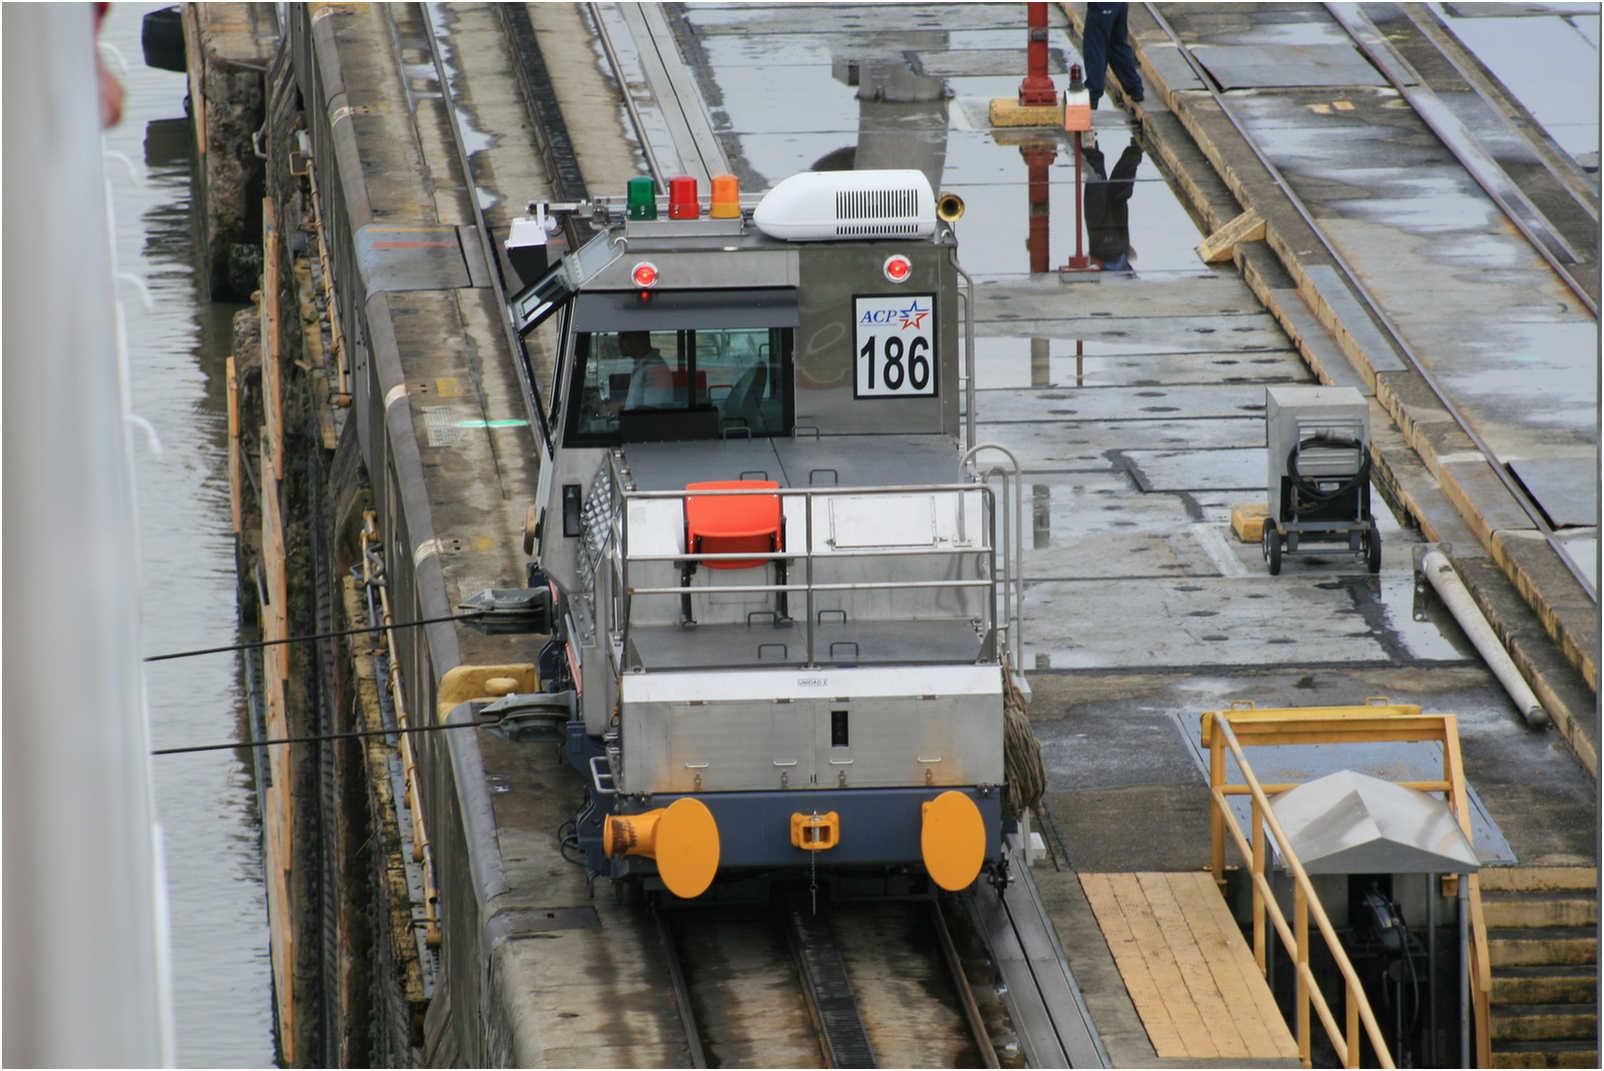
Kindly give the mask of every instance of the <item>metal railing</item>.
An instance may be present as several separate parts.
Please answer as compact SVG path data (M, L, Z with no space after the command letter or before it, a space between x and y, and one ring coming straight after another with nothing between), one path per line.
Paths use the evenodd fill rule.
M387 679L381 687L388 687L397 727L403 731L397 734L397 749L402 768L404 799L398 803L409 811L412 836L412 858L421 866L425 941L429 948L438 948L441 941L437 909L439 894L435 879L432 846L426 830L419 785L420 777L410 729L414 728L407 712L395 642L394 622L383 561L379 554L382 544L375 512L366 511L360 536L363 585L371 592L377 590L376 625L382 626L384 633L384 651L388 667Z
M1202 743L1209 748L1211 808L1211 866L1216 882L1224 883L1226 831L1249 866L1252 885L1252 931L1255 960L1262 974L1267 974L1267 915L1297 965L1294 1004L1299 1054L1305 1067L1311 1066L1310 1009L1312 1005L1344 1067L1360 1067L1359 1028L1362 1024L1380 1066L1395 1067L1357 975L1315 893L1312 884L1271 807L1269 796L1297 787L1296 783L1263 785L1254 774L1244 754L1244 746L1435 742L1443 748L1443 776L1438 780L1393 782L1426 793L1441 792L1468 840L1472 834L1455 716L1421 714L1418 706L1389 704L1385 699L1371 699L1359 707L1258 709L1249 703L1202 715ZM1475 1023L1477 1066L1490 1067L1489 1010L1491 983L1485 924L1477 875L1466 875L1471 938L1470 947L1471 1004ZM1345 1024L1340 1029L1309 965L1309 919L1311 914L1343 979L1345 992ZM1266 828L1294 882L1294 922L1289 925L1269 885ZM1242 831L1228 800L1240 795L1252 796L1252 841ZM1226 779L1226 752L1235 759L1244 782L1232 783Z
M993 492L983 484L903 485L846 488L834 487L643 491L626 490L614 456L608 459L612 492L619 505L612 518L615 561L619 568L622 607L619 616L624 671L643 669L630 641L633 602L636 597L702 597L710 595L799 593L805 598L805 659L775 659L775 664L817 665L818 594L831 592L987 589L988 596L979 634L979 659L1000 658L1000 646L1012 626L999 619L997 608L999 573L995 539L996 511ZM687 551L631 556L629 542L629 501L683 500L691 494L697 497L770 495L783 499L800 499L804 502L803 545L770 552L694 553ZM814 539L815 500L823 498L856 498L896 495L951 494L957 496L958 539L969 539L964 505L968 494L981 496L983 539L944 546L815 550ZM631 565L639 563L712 563L722 561L762 562L775 561L801 564L804 576L800 583L734 584L699 587L638 587L632 584ZM987 567L974 579L868 580L821 582L815 576L815 562L823 558L835 562L882 558L959 557L984 555ZM1002 569L1006 575L1008 553L1004 547ZM919 659L897 659L915 664Z
M1023 554L1023 496L1022 471L1015 453L1000 444L988 442L971 445L964 455L961 464L963 471L982 485L993 476L1000 476L1002 485L1003 544L1005 556L1003 617L1011 621L1010 639L1013 650L1013 664L1016 670L1023 672L1022 648ZM1008 469L996 464L982 473L977 467L979 455L989 451L1003 455L1008 460Z

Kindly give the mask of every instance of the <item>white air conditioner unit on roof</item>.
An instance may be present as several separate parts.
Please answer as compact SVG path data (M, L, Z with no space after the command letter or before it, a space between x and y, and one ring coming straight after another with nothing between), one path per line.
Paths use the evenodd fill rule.
M926 238L934 235L937 220L934 194L924 173L914 169L800 173L783 180L765 195L754 211L753 222L762 233L774 239L793 241L818 241L891 238Z

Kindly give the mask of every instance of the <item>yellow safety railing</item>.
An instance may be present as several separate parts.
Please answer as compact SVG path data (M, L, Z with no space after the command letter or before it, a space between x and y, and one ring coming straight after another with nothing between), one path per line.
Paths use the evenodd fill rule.
M1472 833L1455 716L1422 714L1418 705L1394 705L1372 697L1365 706L1258 709L1250 703L1202 715L1202 741L1210 753L1211 863L1216 882L1224 883L1225 833L1229 832L1243 858L1251 863L1253 950L1261 973L1267 972L1267 915L1297 964L1294 1002L1299 1053L1305 1067L1311 1066L1310 1009L1312 1005L1344 1066L1359 1067L1361 1022L1381 1067L1395 1066L1354 969L1270 805L1270 796L1294 788L1297 784L1260 784L1242 750L1247 746L1396 742L1436 742L1442 745L1443 777L1433 781L1399 781L1400 785L1425 792L1443 793L1467 839ZM1478 877L1469 875L1467 893L1470 914L1472 1001L1479 1067L1490 1066L1489 1010L1491 979ZM1310 969L1308 924L1311 914L1334 960L1345 985L1345 1025L1340 1029ZM1294 881L1294 920L1290 925L1272 893L1267 875L1266 826ZM1230 796L1252 796L1252 838L1245 835L1229 805ZM1244 783L1226 781L1226 752L1234 756Z

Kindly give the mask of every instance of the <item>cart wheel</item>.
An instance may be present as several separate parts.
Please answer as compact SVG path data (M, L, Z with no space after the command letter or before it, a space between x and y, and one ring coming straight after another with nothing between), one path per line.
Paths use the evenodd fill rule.
M1282 559L1282 541L1277 527L1272 523L1266 522L1263 531L1262 539L1263 553L1269 574L1273 576L1280 574Z
M1381 538L1377 523L1372 518L1365 539L1365 547L1367 570L1372 574L1379 574L1382 560L1381 549Z

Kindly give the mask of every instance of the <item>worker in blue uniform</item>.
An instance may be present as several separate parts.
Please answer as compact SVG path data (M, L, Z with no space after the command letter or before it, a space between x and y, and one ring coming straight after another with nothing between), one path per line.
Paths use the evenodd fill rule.
M1139 103L1144 99L1144 89L1128 34L1128 3L1091 3L1087 5L1083 34L1082 51L1085 64L1085 83L1089 93L1091 110L1095 111L1104 91L1107 69L1112 66L1127 99Z

